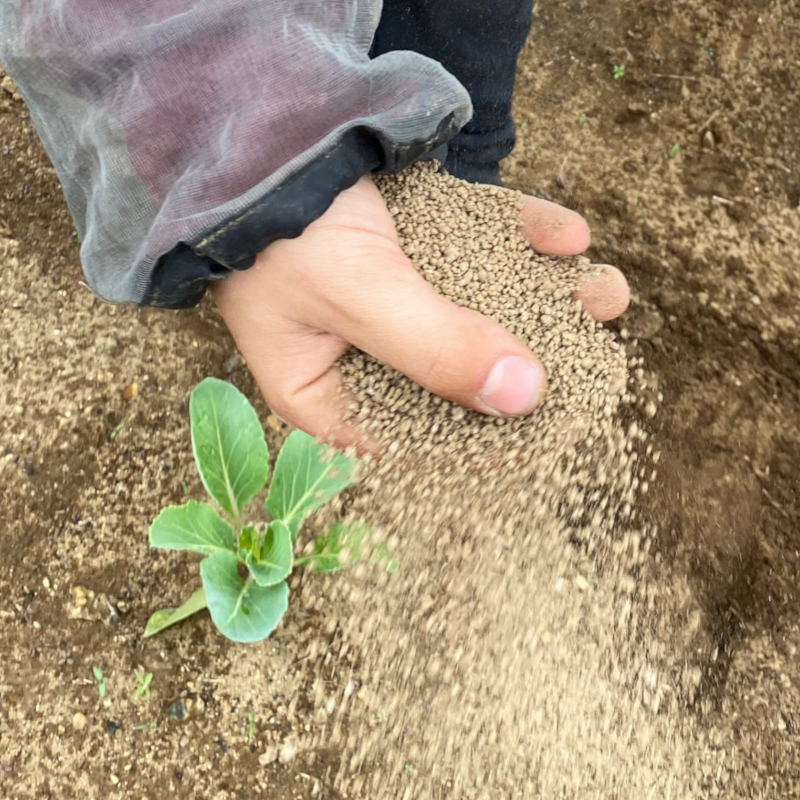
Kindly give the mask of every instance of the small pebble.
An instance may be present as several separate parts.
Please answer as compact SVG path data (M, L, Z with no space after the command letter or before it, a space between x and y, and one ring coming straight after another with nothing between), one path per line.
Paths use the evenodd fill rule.
M270 744L266 749L258 758L259 764L262 766L266 766L273 763L278 760L278 748Z
M179 700L172 703L169 707L167 711L168 716L177 720L183 720L187 714L187 706L183 700Z
M279 763L283 765L289 764L290 762L294 760L298 753L298 744L293 740L287 740L282 746L279 753L278 758Z

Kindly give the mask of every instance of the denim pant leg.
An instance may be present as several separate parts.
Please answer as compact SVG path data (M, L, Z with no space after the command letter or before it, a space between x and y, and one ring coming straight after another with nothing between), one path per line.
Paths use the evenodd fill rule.
M412 50L437 60L463 84L470 93L475 111L473 119L449 144L446 165L449 172L467 181L500 184L499 162L512 151L515 141L515 130L510 111L518 55L528 35L532 21L533 0L384 0L384 11L373 43L373 54L377 55L396 50Z

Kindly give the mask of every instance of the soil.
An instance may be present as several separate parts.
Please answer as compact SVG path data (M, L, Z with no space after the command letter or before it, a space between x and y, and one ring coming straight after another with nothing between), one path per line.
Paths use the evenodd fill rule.
M504 168L508 186L544 195L584 212L593 227L592 261L619 265L633 283L633 305L619 325L621 336L635 339L663 398L652 432L661 449L660 480L649 492L647 514L660 527L652 559L669 575L682 632L693 648L688 714L702 738L730 755L731 768L715 770L704 783L704 796L782 798L800 795L800 599L797 594L800 565L800 362L798 355L800 223L798 3L785 0L612 0L600 5L578 0L542 0L520 67L516 111L521 141ZM0 88L0 368L0 474L4 500L0 514L0 628L5 654L0 679L0 790L8 798L250 798L340 797L332 787L342 751L335 745L294 753L291 744L316 726L320 673L325 695L349 697L360 665L341 643L342 605L326 600L327 583L303 580L279 632L262 645L244 648L221 640L206 617L193 620L151 641L139 638L151 611L184 599L198 580L191 557L148 552L146 528L161 506L203 493L191 462L187 409L190 390L207 374L228 378L253 398L265 424L269 415L212 305L181 313L108 306L93 298L81 281L77 243L56 179L20 101ZM153 674L150 697L136 698L134 669ZM274 417L267 428L273 453L284 433ZM106 696L101 698L93 667L107 678Z

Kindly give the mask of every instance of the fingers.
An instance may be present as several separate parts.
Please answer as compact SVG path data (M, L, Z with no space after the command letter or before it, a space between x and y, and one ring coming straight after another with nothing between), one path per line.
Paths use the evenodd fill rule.
M557 256L579 255L587 249L591 241L591 235L586 221L577 213L547 201L533 197L525 197L521 214L523 222L521 231L536 252ZM605 322L620 316L628 307L630 300L630 291L626 279L616 267L604 266L601 273L590 278L579 287L575 294L589 314L598 321Z
M543 399L546 389L546 374L541 362L525 345L499 324L473 311L458 306L438 294L416 271L398 247L386 243L385 247L373 249L349 266L358 279L347 296L338 291L334 296L347 299L322 311L321 325L357 347L398 370L433 393L484 413L499 415L524 415L533 410Z
M604 322L614 319L624 313L630 303L630 291L627 281L622 273L613 266L603 265L601 271L582 283L575 293L576 299L580 300L587 312L597 321Z
M581 215L556 204L535 197L525 196L521 210L522 224L521 232L528 240L535 251L548 255L559 256L579 255L587 249L591 241L591 235L588 225Z

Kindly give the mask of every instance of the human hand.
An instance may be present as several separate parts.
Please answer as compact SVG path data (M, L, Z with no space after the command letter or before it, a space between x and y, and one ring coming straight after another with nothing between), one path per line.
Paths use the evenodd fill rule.
M499 415L522 415L531 412L546 395L546 374L540 360L525 345L497 322L443 298L420 276L400 248L392 217L371 178L363 178L352 188L340 194L328 211L295 240L278 240L259 255L254 266L213 286L214 296L231 333L274 414L313 435L346 445L356 441L355 432L343 426L347 406L336 362L352 345L388 364L436 394L483 413ZM557 256L583 253L590 241L589 229L579 214L530 196L523 203L521 230L536 251ZM575 293L589 314L602 322L620 315L629 303L629 289L624 277L614 267L588 279Z

